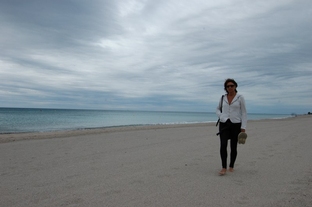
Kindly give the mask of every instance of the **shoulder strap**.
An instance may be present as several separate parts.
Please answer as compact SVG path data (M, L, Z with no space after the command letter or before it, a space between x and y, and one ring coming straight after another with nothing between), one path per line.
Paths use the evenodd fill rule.
M223 100L224 96L225 95L222 95L221 99L221 103L220 110L222 114L222 112Z

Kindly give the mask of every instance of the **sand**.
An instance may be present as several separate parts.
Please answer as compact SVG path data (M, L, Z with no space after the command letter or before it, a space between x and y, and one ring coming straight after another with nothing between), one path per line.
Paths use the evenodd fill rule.
M0 135L1 142L0 147L0 206L6 207L81 206L90 206L94 207L111 206L131 206L135 207L158 206L213 206L225 207L230 206L312 206L312 116L305 115L287 119L275 120L249 121L247 129L248 137L245 145L238 145L238 155L234 172L229 172L224 176L217 175L222 166L219 154L219 138L215 135L218 129L212 124L203 124L168 126L140 127L131 127L63 132L5 135Z

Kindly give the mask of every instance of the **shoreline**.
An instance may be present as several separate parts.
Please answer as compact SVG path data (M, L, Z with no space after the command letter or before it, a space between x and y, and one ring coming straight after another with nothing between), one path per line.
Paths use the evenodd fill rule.
M81 129L65 130L56 131L36 132L28 132L14 133L0 134L0 144L5 143L25 140L44 139L59 138L63 138L76 136L91 135L106 133L123 132L127 131L148 130L164 129L171 128L196 127L204 127L215 126L217 131L216 122L207 122L205 123L197 123L175 124L165 124L145 125L141 125L119 126L108 127L92 128ZM261 122L265 121L266 122L280 121L289 119L305 117L310 115L299 115L294 117L289 117L269 119L252 120L248 120L247 127L248 132L248 123Z
M163 124L155 125L144 125L122 126L107 127L95 128L82 129L66 130L57 131L41 132L28 132L16 133L4 134L0 134L0 144L3 143L19 141L23 140L44 139L59 138L63 138L77 136L92 135L109 133L120 132L132 131L149 130L163 129L172 128L191 127L198 126L198 127L202 126L206 126L215 125L214 123L195 123L193 124L175 124L161 125Z
M142 111L102 110L104 111L92 110L69 110L65 109L53 110L44 110L21 108L11 109L1 111L2 117L0 129L0 135L13 134L38 133L81 130L98 129L121 127L145 126L162 125L179 125L203 123L216 123L217 117L215 113L211 112L175 112ZM275 119L291 117L293 115L287 114L277 114L255 113L248 113L248 120Z

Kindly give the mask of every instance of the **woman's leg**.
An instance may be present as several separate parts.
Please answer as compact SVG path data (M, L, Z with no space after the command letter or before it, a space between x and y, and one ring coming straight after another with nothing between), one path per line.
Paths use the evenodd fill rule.
M230 142L231 147L230 162L229 168L230 166L230 168L234 168L235 160L236 162L237 152L238 135L240 133L241 129L241 124L232 124L231 127L231 144Z
M227 124L225 123L220 123L220 131L222 131L222 133L220 133L220 153L222 164L222 168L227 168L227 149L228 139L230 134L229 133L229 128L225 128L227 127Z

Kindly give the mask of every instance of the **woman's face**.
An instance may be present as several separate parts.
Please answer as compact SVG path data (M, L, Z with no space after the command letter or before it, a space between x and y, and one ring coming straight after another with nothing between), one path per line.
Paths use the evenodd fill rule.
M236 88L235 84L232 82L228 82L226 85L226 89L228 93L235 92Z

